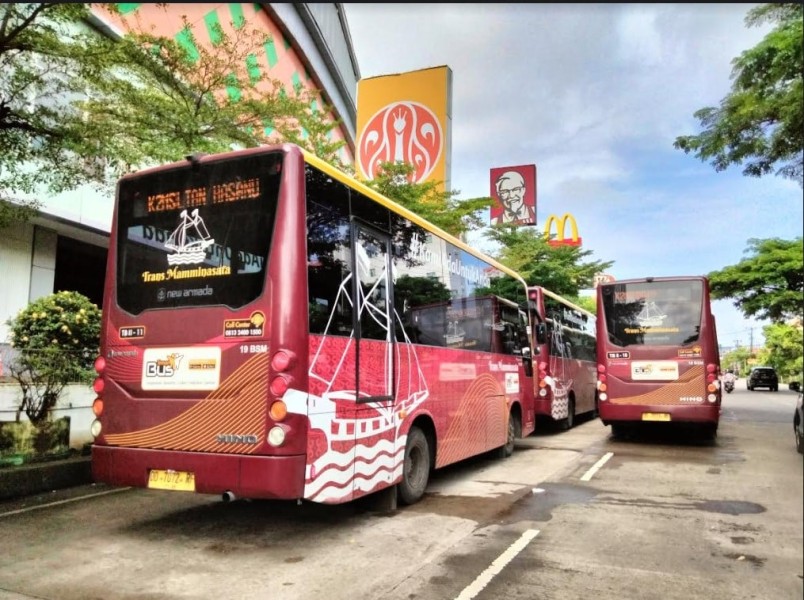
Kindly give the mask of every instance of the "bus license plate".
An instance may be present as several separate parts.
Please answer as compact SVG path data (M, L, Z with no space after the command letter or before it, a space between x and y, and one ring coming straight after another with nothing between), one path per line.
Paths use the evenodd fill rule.
M671 421L671 417L669 413L642 413L642 421Z
M170 470L154 470L149 471L148 488L154 489L195 492L195 486L194 473Z

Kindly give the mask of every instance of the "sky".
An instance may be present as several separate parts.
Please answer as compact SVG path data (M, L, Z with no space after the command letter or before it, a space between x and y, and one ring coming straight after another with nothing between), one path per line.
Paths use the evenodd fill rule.
M676 137L702 131L694 113L700 108L718 105L731 89L732 60L761 41L771 29L769 25L747 28L744 17L754 4L414 4L343 4L362 79L447 65L453 76L451 189L461 198L488 196L490 168L535 163L537 171L537 226L542 232L548 215L574 214L584 249L593 252L586 260L614 261L606 272L618 279L648 276L705 275L745 259L749 238L802 237L802 188L795 182L774 176L745 177L739 164L719 173L709 164L672 147ZM761 347L763 321L745 318L729 299L712 301L722 350L736 345ZM472 242L484 251L495 251L480 231Z

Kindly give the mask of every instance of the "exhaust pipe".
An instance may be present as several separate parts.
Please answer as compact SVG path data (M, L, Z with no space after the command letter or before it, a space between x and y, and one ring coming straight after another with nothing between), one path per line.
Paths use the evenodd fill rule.
M222 498L223 502L231 502L236 500L237 499L234 493L230 491L227 490L222 494Z

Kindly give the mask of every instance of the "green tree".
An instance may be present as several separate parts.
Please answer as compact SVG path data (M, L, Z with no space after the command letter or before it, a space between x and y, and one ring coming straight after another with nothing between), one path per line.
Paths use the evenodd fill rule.
M182 36L172 39L133 29L116 44L110 60L122 76L101 78L81 106L94 129L93 148L98 155L118 157L126 165L179 160L191 152L216 153L239 147L255 147L270 142L285 141L294 142L331 163L339 164L337 152L346 142L329 140L338 124L316 90L311 91L300 84L291 90L259 68L255 54L272 41L271 35L262 30L248 27L245 22L231 23L235 33L230 36L219 23L211 27L212 44L206 45L197 41L193 25L183 17ZM165 4L163 11L176 10Z
M793 240L784 240L777 238L748 240L748 247L744 253L750 254L737 264L709 273L712 298L717 299L734 299L734 305L741 310L746 317L753 317L778 322L784 319L804 316L804 246L800 237Z
M484 225L481 212L491 206L493 199L489 197L466 199L458 199L459 191L446 191L442 189L442 182L434 181L426 181L422 183L411 182L411 175L416 171L412 164L401 162L386 162L380 164L377 177L365 182L366 185L398 203L417 215L436 225L454 236L460 236L469 231L477 229Z
M734 367L736 376L745 376L748 372L748 361L751 357L751 351L746 347L738 347L733 350L725 354L721 358L721 369L724 370Z
M732 164L744 164L743 175L758 177L771 173L794 180L804 187L802 160L804 156L804 54L802 47L804 38L803 11L801 3L770 3L755 7L748 12L745 22L749 27L768 22L776 23L774 29L756 46L732 60L732 91L722 100L719 107L704 107L694 114L704 128L700 134L677 137L673 146L704 161L710 160L716 171L723 171Z
M93 375L93 362L98 355L101 317L101 310L81 293L68 291L60 291L32 302L6 323L10 326L11 344L16 350L16 355L10 366L12 377L21 385L22 399L17 413L24 411L34 426L47 421L65 385L72 382L91 382Z
M769 365L774 367L779 375L780 379L801 381L802 373L804 373L804 331L800 325L794 325L783 323L775 323L762 328L765 339L765 347L759 354L758 358L760 363Z
M500 249L495 256L501 263L520 273L529 285L539 285L578 304L583 301L579 298L579 290L592 288L595 275L609 269L614 263L610 261L588 260L593 251L583 249L579 246L550 246L544 236L534 227L519 227L507 225L497 225L487 231L486 236L500 245Z
M91 85L92 78L103 70L106 40L80 27L80 23L89 13L88 5L64 3L3 3L0 7L0 149L0 229L11 221L28 218L40 204L30 196L43 186L54 193L75 187L86 179L85 161L79 150L84 143L83 136L90 133L78 108L70 102Z
M63 192L84 183L95 183L105 190L123 172L152 164L178 160L191 153L227 151L238 147L255 147L268 141L294 141L336 166L343 141L333 141L331 131L339 125L317 91L299 87L289 90L257 68L254 56L271 39L269 34L236 23L236 35L227 35L220 26L214 28L212 47L196 43L192 25L186 22L181 41L135 32L115 41L87 27L89 3L5 3L0 6L0 149L0 229L13 220L27 219L39 205L37 194ZM105 10L116 11L116 4L104 4Z

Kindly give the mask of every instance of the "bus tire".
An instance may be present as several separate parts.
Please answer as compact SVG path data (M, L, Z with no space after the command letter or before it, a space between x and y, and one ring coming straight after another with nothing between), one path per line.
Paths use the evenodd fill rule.
M497 456L502 459L509 457L513 454L515 447L515 441L521 434L521 427L519 422L519 418L515 413L511 412L509 415L507 431L507 436L506 443L497 450Z
M620 439L624 438L626 434L626 426L621 423L611 423L611 434L613 438Z
M573 428L575 423L575 403L574 398L570 397L568 400L568 414L566 419L562 420L562 430L569 430Z
M402 504L409 505L416 503L423 495L429 480L430 468L430 453L428 439L420 428L414 426L408 433L404 458L402 479L398 487L399 499Z

